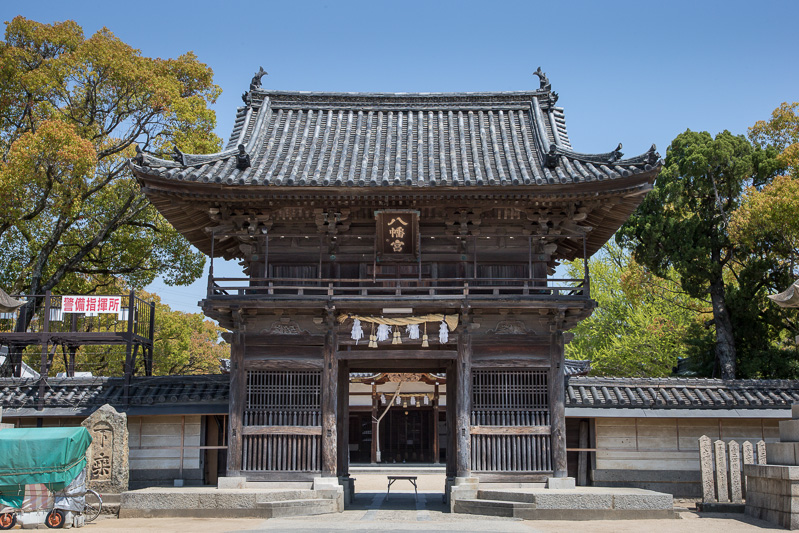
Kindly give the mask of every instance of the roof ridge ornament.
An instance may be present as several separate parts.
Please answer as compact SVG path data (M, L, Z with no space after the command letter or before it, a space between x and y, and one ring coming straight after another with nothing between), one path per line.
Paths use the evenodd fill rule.
M238 144L238 152L236 156L236 167L240 170L245 170L251 166L250 156L246 153L244 144Z
M262 66L259 67L259 71L255 73L250 83L250 91L262 88L262 82L261 80L264 75L268 75L268 73L264 70Z
M545 154L545 159L544 163L548 168L553 169L557 167L561 156L558 152L555 144L550 144L549 152Z
M551 91L551 84L547 76L542 70L540 65L533 74L539 77L540 83L540 90ZM555 98L557 99L557 95Z
M177 146L173 147L172 159L176 162L182 165L185 165L184 154Z
M653 144L644 156L646 163L653 166L660 160L660 154L657 152L655 143Z
M622 147L622 143L619 143L617 147L610 153L609 160L610 163L614 163L622 158L623 154L621 151Z

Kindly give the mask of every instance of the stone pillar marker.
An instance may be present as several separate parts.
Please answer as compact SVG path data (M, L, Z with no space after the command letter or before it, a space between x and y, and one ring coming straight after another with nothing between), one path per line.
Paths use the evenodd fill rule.
M93 440L87 453L88 461L88 473L87 486L102 493L114 493L118 494L128 490L129 472L129 454L127 420L126 414L117 412L111 405L106 404L102 406L84 421L81 426L88 428Z
M743 460L743 465L754 464L754 454L753 445L748 441L744 441L742 446ZM747 484L746 477L744 474L743 479L743 495L745 496L747 492Z
M729 454L731 499L733 503L742 503L741 467L739 444L734 440L728 443Z
M717 502L729 502L728 480L727 475L726 447L724 441L720 440L716 440L714 443L715 461L716 476L717 498Z
M699 439L700 457L700 465L703 496L703 502L707 503L711 503L715 501L715 486L714 479L711 442L710 437L704 435Z
M767 465L766 458L766 444L763 440L757 441L757 465Z

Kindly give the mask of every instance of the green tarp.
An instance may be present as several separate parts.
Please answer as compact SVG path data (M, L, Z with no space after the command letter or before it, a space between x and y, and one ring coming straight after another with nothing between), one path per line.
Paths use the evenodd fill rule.
M45 483L51 491L61 490L75 478L86 465L86 451L93 438L85 427L63 427L61 428L14 428L0 430L0 507L11 507L19 509L22 505L26 484Z

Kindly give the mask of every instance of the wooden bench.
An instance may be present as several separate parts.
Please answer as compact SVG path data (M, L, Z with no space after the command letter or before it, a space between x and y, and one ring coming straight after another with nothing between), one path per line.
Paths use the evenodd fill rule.
M389 475L391 476L387 476L388 480L388 486L386 498L386 501L388 501L391 487L394 482L398 480L406 480L410 482L414 486L415 496L415 501L419 502L418 501L418 490L416 481L418 476L393 476Z

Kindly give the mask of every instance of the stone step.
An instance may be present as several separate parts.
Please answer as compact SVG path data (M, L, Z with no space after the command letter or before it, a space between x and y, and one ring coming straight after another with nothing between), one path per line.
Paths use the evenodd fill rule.
M311 489L283 489L281 490L277 490L259 491L256 496L256 504L272 502L298 500L319 499L320 495L318 492Z
M476 499L461 499L455 500L453 511L458 513L506 517L514 517L517 510L530 509L534 509L535 505L530 503L502 500Z
M536 501L536 497L535 493L529 492L522 492L503 490L479 490L477 494L477 499L513 502L527 503L534 504Z
M336 501L329 499L301 499L297 500L290 500L263 502L257 502L256 508L265 510L270 518L297 516L307 516L332 513L336 512Z

